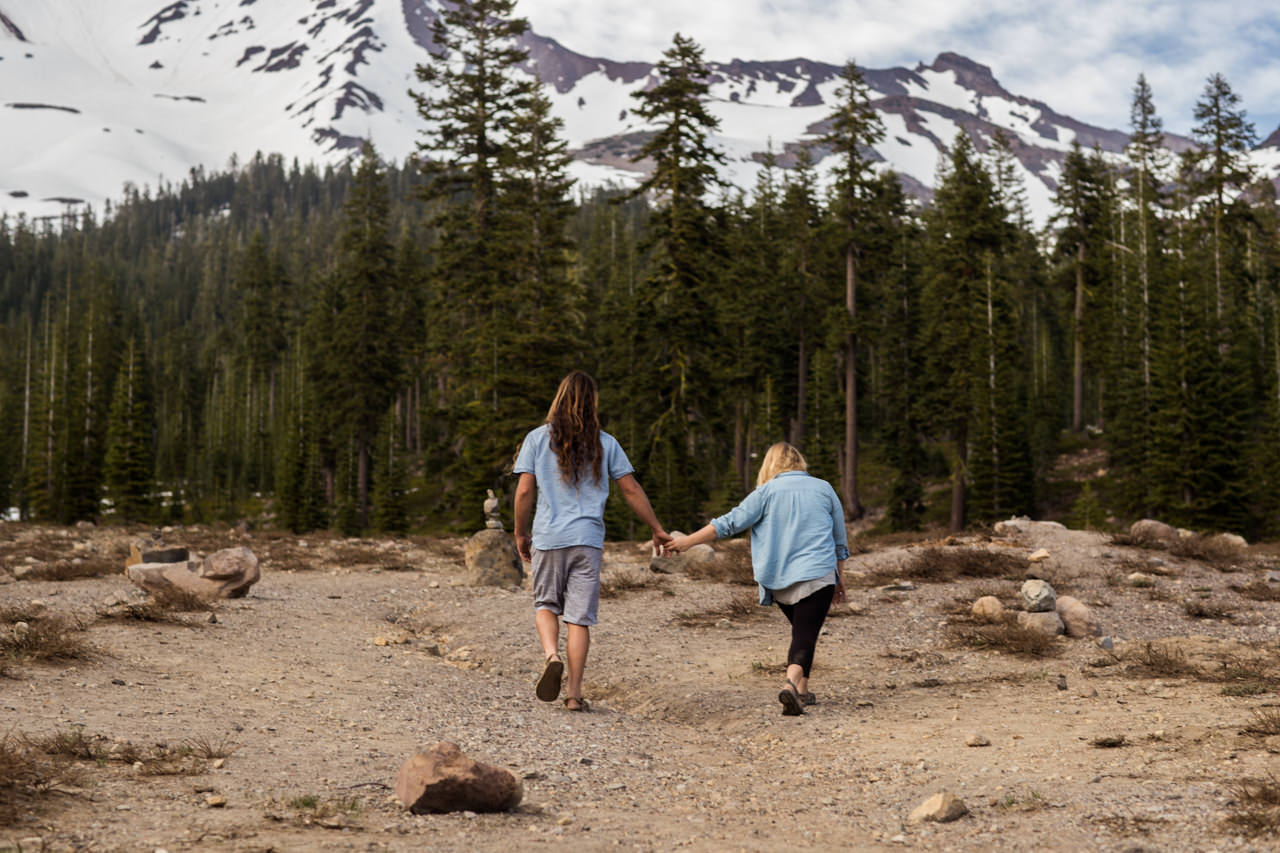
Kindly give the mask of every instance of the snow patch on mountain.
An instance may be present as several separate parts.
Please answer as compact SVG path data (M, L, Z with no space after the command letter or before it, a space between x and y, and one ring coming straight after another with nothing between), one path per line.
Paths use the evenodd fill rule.
M100 211L128 185L138 189L182 181L192 168L217 169L262 152L324 165L342 162L370 138L384 157L400 160L414 153L424 130L409 90L421 88L413 69L426 59L439 0L43 0L0 0L0 151L0 212L51 217L89 205ZM876 150L879 167L898 171L909 191L928 197L940 159L960 132L985 151L998 128L1013 135L1033 214L1042 223L1050 212L1061 159L1074 140L1114 153L1122 151L1125 134L1076 122L1041 103L1007 93L985 65L948 52L917 68L865 69L865 77L887 130ZM710 108L722 125L713 140L727 155L723 177L747 189L754 185L766 150L772 149L783 166L793 164L795 145L816 141L825 131L840 83L838 66L801 59L711 63ZM544 34L526 33L527 70L543 78L576 159L570 173L586 186L613 183L635 186L645 166L630 161L654 130L636 115L632 93L653 84L655 64L578 55ZM1271 175L1280 169L1280 155L1265 147L1256 160ZM828 175L834 162L819 162L819 175ZM1171 148L1182 149L1190 142L1170 137Z

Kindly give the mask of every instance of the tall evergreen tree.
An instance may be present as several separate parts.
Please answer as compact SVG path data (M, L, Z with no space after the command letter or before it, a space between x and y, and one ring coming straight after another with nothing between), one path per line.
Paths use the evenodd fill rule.
M154 417L151 386L144 345L132 334L126 342L121 365L116 376L108 427L105 466L107 492L113 503L116 516L126 521L149 521L154 511L154 447L153 443Z
M631 195L647 194L656 205L649 224L648 245L653 254L652 267L638 295L639 316L653 318L654 323L633 323L630 330L644 374L638 400L643 406L636 414L642 424L649 424L648 449L642 456L644 473L657 483L655 508L662 517L693 518L712 478L706 434L696 434L694 423L708 424L716 414L712 394L690 395L690 388L712 390L711 371L716 335L712 297L716 287L717 240L706 195L719 181L716 168L725 158L711 145L709 137L719 124L707 107L709 69L696 42L677 33L655 70L658 80L652 87L632 93L639 103L634 112L657 129L633 159L652 161L652 173Z
M398 354L394 349L395 338L389 334L391 290L394 284L393 250L388 229L388 199L384 174L373 147L366 142L360 164L343 208L343 225L338 241L338 258L328 285L328 299L320 303L315 317L314 366L320 406L329 412L342 436L349 437L354 457L354 490L351 495L360 528L368 523L371 454L380 422L391 401L397 377Z
M867 212L867 203L873 178L873 146L883 138L885 130L879 115L871 104L870 91L855 63L851 59L842 70L841 85L836 91L836 107L829 117L830 129L821 142L831 148L836 160L833 191L835 213L843 229L845 281L845 307L849 317L844 346L845 437L842 458L841 496L847 520L860 519L864 513L858 492L858 274L859 252L858 229Z

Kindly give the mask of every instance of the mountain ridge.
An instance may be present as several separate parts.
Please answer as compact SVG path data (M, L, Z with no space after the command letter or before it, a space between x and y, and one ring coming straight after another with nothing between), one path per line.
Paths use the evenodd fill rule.
M210 168L263 151L322 165L339 163L370 138L384 157L400 160L414 153L423 128L408 90L420 88L412 69L429 58L430 30L441 0L116 0L109 11L93 0L51 0L17 10L11 0L0 0L0 114L0 146L12 155L0 164L0 212L48 217L120 197L126 184L136 187L178 182L193 168ZM1046 221L1062 160L1073 141L1117 155L1128 134L1075 120L1042 102L1009 92L983 63L952 51L911 68L863 69L887 132L874 157L899 174L909 192L928 199L939 157L961 131L985 151L998 129L1011 137L1034 217ZM839 81L840 66L799 57L793 59L709 61L710 108L722 124L713 141L726 153L725 179L745 189L753 186L766 150L776 150L780 166L789 166L798 145L812 143L823 133ZM643 165L630 161L652 129L634 114L631 92L654 83L657 63L590 56L572 51L550 35L528 31L522 40L529 53L524 69L544 80L575 160L571 172L583 185L639 182ZM1280 164L1280 130L1259 147L1259 163L1274 175ZM1176 152L1192 142L1169 133L1165 143Z

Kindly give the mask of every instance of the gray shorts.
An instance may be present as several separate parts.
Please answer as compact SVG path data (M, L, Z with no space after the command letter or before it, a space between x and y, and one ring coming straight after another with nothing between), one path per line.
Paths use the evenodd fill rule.
M596 625L599 596L602 549L587 546L574 546L565 548L532 551L532 580L535 610L548 610L562 616L566 623L587 626Z

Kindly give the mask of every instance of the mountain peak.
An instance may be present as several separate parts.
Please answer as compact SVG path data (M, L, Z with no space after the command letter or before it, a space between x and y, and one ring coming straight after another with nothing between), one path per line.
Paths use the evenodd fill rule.
M919 65L917 70L929 69L938 72L951 71L955 73L957 82L964 87L980 95L994 97L1012 98L1013 96L998 83L990 67L953 52L941 52L935 59L931 66Z

